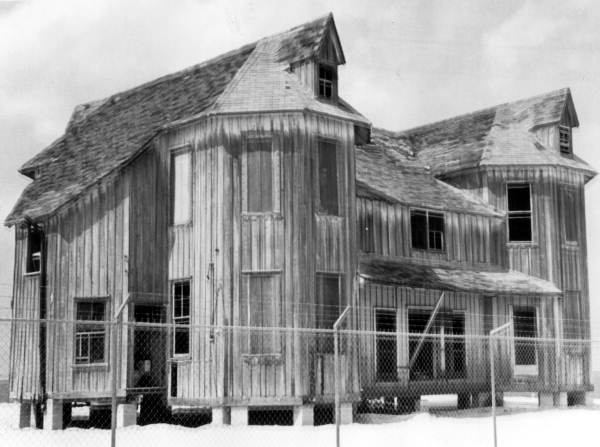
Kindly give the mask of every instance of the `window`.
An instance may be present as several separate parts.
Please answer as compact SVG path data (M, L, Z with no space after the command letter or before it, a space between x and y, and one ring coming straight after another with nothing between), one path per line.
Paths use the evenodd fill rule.
M436 213L420 210L411 210L411 230L412 248L443 251L445 244L444 240L445 226L444 215L440 213Z
M359 223L360 227L360 248L363 252L367 253L371 253L375 252L375 242L374 219L373 210L368 201L365 201L365 206L361 207L363 212Z
M190 351L190 280L173 282L173 322L175 326L173 349L174 355L188 355Z
M529 338L534 338L537 336L536 321L536 312L535 308L529 307L514 307L513 312L514 336L515 336L514 347L514 352L515 374L537 374L537 358L535 340L526 340Z
M191 219L191 187L192 185L191 152L189 151L172 154L171 159L171 221L172 225L179 225L188 223Z
M532 216L531 209L531 197L529 184L508 184L507 188L508 210L508 225L509 241L522 242L528 242L532 240L532 233L531 220Z
M571 130L569 127L563 126L559 126L559 144L560 152L567 155L572 154L572 149Z
M566 339L583 339L586 331L585 328L587 323L583 316L584 314L582 307L582 299L579 291L564 291L563 308L563 337Z
M272 143L271 139L259 138L250 138L247 142L247 173L246 196L247 202L246 211L251 212L269 212L274 211L273 188L273 174Z
M105 363L106 327L104 323L89 323L92 322L104 322L106 311L106 300L101 301L96 300L92 301L76 301L76 320L77 320L75 336L75 364L92 364Z
M392 309L375 309L375 328L377 333L376 338L377 372L378 380L385 381L395 381L397 378L397 367L396 363L397 353L396 330L396 311Z
M578 238L578 210L576 197L577 197L575 188L567 186L561 186L560 194L562 217L562 223L564 230L564 239L568 242L577 242Z
M341 278L339 275L317 274L316 277L316 327L319 329L332 329L334 324L339 316L341 311L340 306L341 291L340 284ZM322 353L333 353L333 333L318 334L317 345L317 352Z
M243 295L245 301L241 307L241 320L243 325L248 326L247 349L248 354L270 354L279 353L280 347L277 330L272 328L280 326L280 312L279 275L249 274L245 275Z
M331 66L320 64L319 67L319 96L324 98L329 99L333 98L335 93L335 87L336 77L335 68Z
M26 273L33 273L40 272L41 268L41 261L42 239L43 238L42 233L39 229L30 227L28 230L27 241L27 250Z
M319 202L318 211L325 214L332 215L339 215L338 184L337 159L337 145L334 141L319 140L318 145L318 172L319 194Z

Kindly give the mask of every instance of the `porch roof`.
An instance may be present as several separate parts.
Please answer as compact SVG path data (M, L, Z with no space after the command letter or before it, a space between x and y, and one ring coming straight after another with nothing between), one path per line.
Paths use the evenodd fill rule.
M488 271L441 267L405 262L398 262L383 260L364 260L360 261L359 270L361 277L374 281L413 287L443 290L502 294L531 295L556 295L562 293L553 283L515 271Z

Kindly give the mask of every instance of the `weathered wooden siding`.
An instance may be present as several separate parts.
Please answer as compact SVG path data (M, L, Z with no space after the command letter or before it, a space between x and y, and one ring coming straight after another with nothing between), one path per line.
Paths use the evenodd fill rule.
M189 358L177 360L177 398L181 401L207 402L213 404L269 398L296 399L314 392L314 376L311 347L305 336L288 332L282 335L282 348L276 363L249 358L240 351L241 342L247 335L240 330L215 332L213 339L202 329L214 325L238 325L242 323L240 311L242 275L273 273L280 276L281 325L287 327L313 327L314 322L315 273L320 272L343 274L346 300L350 300L356 261L353 235L355 230L353 143L354 131L352 124L319 116L290 113L218 117L177 129L159 138L158 144L165 152L186 146L192 149L194 166L193 205L193 222L185 227L170 227L169 232L169 279L191 278L193 286L191 312L193 325L198 325L200 335L192 339ZM245 158L245 137L272 137L273 149L274 181L280 183L273 213L244 212ZM340 216L324 216L316 214L317 181L315 164L318 136L337 140Z
M388 257L410 259L430 263L451 263L456 266L463 265L478 265L482 267L502 267L505 263L505 231L503 219L497 217L448 211L444 211L445 221L445 250L441 252L429 250L413 249L411 245L410 206L403 204L394 204L383 201L357 197L357 217L358 221L357 234L359 249L365 253L371 253Z

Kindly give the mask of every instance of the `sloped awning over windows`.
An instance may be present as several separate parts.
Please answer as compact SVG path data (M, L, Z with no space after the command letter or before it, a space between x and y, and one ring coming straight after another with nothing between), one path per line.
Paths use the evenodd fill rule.
M363 278L379 282L413 287L442 290L504 294L535 295L556 295L562 293L553 283L515 271L481 271L462 269L444 268L404 262L393 262L381 260L364 260L360 262L359 273Z

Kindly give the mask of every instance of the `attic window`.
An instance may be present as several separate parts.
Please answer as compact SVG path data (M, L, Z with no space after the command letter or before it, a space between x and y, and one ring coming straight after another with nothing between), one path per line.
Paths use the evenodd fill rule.
M42 235L40 231L34 228L29 228L28 232L27 245L27 256L26 273L35 273L40 272L41 268L41 257Z
M444 215L440 213L436 213L422 210L411 210L411 230L412 248L444 251L445 225Z
M559 126L559 141L560 153L569 155L572 154L571 128L564 126Z
M334 96L336 76L334 68L328 65L320 64L319 67L319 80L318 84L319 88L319 96L328 99L332 99Z
M532 238L531 217L532 219L530 184L508 184L507 188L508 210L508 239L512 242L530 242Z

